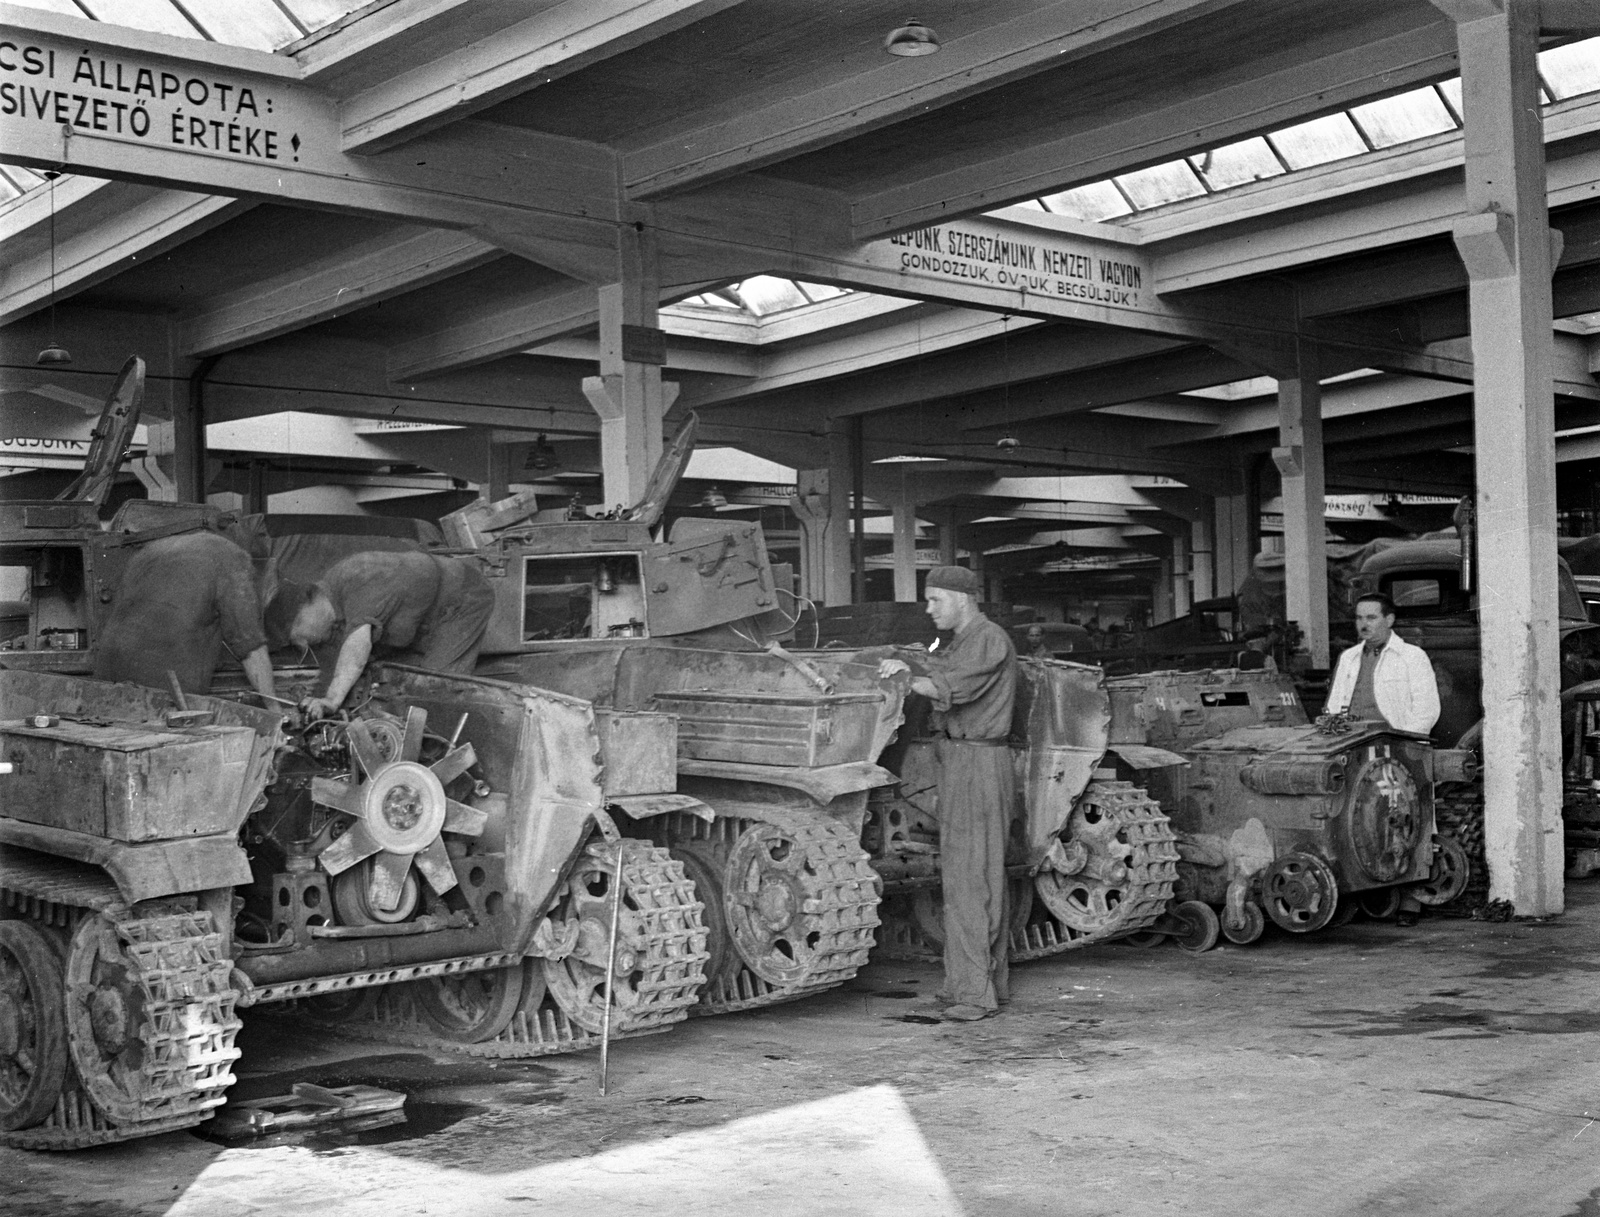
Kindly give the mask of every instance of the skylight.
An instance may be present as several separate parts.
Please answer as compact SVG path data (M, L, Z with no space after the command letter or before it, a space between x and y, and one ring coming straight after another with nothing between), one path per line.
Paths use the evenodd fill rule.
M1459 130L1462 111L1461 80L1457 77L1196 154L1039 198L1031 203L1053 213L1093 222L1113 221L1215 192ZM1540 53L1542 105L1600 91L1600 38L1592 38Z
M762 317L801 308L852 293L842 288L763 275L759 275L680 301L680 306L714 309L728 312L739 311Z
M14 0L21 5L168 35L200 39L266 51L279 49L331 23L362 6L360 1L342 0Z

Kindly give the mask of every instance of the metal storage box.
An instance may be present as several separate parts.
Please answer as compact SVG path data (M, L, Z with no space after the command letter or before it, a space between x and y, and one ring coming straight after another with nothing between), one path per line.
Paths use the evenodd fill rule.
M0 746L14 770L0 785L0 816L126 841L149 841L232 831L237 825L237 812L256 734L246 727L209 726L174 730L151 724L106 724L66 721L47 727L32 727L24 720L0 721Z
M882 699L871 693L822 695L736 694L723 691L678 691L658 693L653 700L658 709L677 714L680 758L815 768L869 759Z

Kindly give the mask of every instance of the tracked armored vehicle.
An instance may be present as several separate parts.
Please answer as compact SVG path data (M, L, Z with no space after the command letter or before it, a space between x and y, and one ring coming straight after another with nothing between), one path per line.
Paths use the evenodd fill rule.
M1182 758L1141 744L1118 750L1111 743L1111 704L1100 669L1057 661L1021 658L1010 748L1017 775L1018 806L1010 826L1007 851L1009 933L1012 961L1036 959L1146 931L1167 916L1177 878L1177 840L1162 808L1135 781L1152 765L1182 765ZM936 741L927 731L927 703L917 700L902 738L884 757L899 783L874 792L865 841L886 893L879 952L889 957L935 958L944 946L937 798L939 768ZM1172 929L1182 942L1191 939L1193 910L1183 909Z
M1434 748L1425 736L1392 730L1384 724L1325 718L1310 724L1290 678L1277 674L1222 669L1202 672L1158 672L1108 681L1112 712L1109 748L1152 746L1180 755L1188 764L1150 769L1149 786L1178 833L1178 898L1223 910L1219 929L1231 942L1246 943L1259 937L1269 919L1287 931L1305 934L1348 919L1362 906L1379 916L1392 915L1405 891L1434 906L1458 897L1466 881L1466 858L1457 842L1435 834L1434 785L1471 779L1476 767L1471 753Z
M706 937L692 883L662 848L620 837L605 807L633 796L626 774L671 775L671 717L642 715L628 743L632 765L601 772L601 738L618 730L584 701L519 685L379 666L370 700L351 721L322 722L286 737L280 715L215 698L188 697L180 708L164 692L49 673L0 670L0 746L10 770L0 782L0 1143L29 1148L69 1150L197 1125L226 1099L241 1009L293 1001L310 1017L375 1021L391 1034L503 1057L569 1051L593 1044L604 1023L618 1036L663 1030L684 1017L705 984ZM615 954L609 930L620 900Z

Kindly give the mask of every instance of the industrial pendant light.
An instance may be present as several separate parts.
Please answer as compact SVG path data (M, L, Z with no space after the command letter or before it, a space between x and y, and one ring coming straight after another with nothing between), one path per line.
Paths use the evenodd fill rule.
M40 351L36 358L36 364L45 366L70 364L72 360L70 353L57 342L55 336L55 297L56 259L54 211L54 182L60 175L58 171L46 171L44 175L49 184L50 298L50 338L46 347Z
M524 470L539 471L551 468L558 464L558 455L554 447L549 441L546 433L540 432L529 451L524 466Z
M890 54L902 57L919 57L937 53L941 48L941 42L936 32L913 17L906 24L891 31L885 38L884 49Z

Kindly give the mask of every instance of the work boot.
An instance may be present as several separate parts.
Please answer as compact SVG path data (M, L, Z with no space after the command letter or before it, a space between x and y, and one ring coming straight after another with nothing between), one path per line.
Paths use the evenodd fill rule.
M950 1006L943 1011L941 1016L945 1021L964 1022L975 1022L993 1016L999 1012L995 1009L989 1009L979 1006L967 1004L959 1004Z

